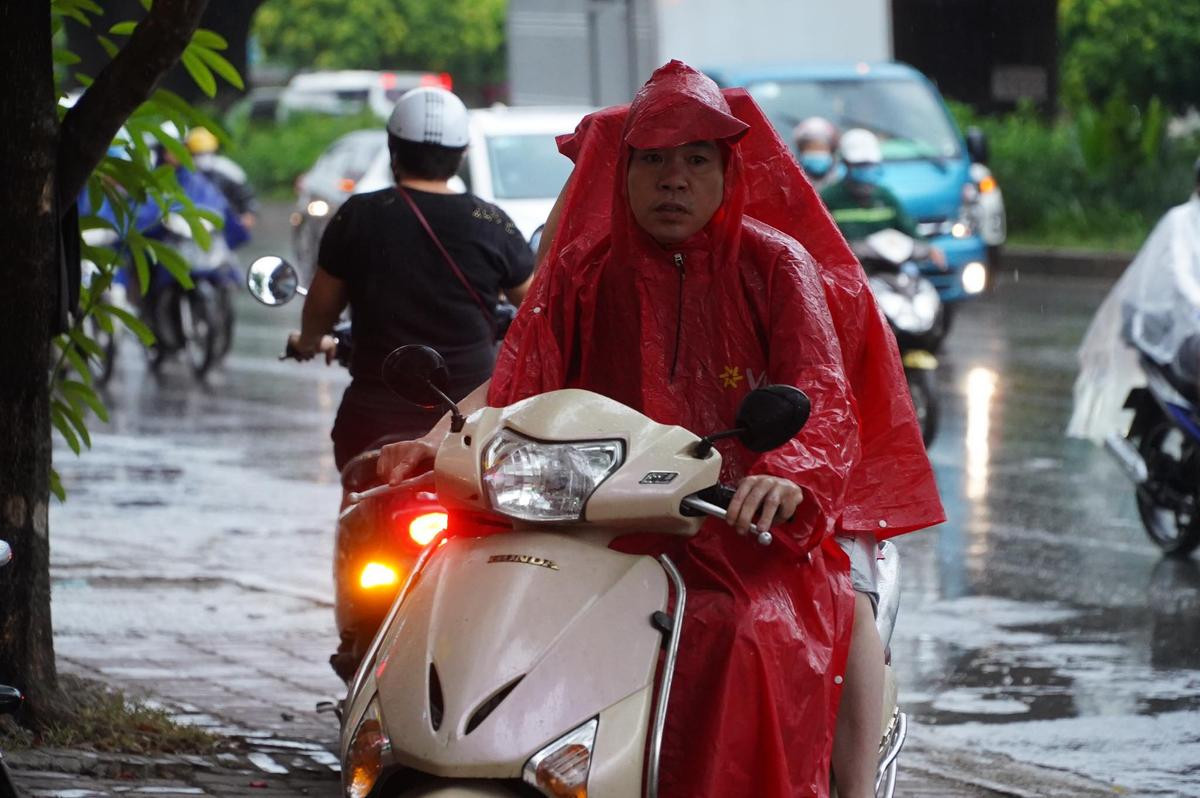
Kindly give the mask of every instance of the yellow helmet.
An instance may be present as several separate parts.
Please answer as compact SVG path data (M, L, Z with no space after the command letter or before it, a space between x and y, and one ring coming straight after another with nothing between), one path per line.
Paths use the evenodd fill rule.
M206 154L215 152L219 146L218 140L212 132L203 127L194 127L186 136L185 143L190 152L195 155Z

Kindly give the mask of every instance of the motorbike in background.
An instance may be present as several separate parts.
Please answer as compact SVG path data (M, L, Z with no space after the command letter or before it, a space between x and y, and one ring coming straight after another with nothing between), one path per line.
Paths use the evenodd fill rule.
M851 245L867 274L870 287L894 334L899 348L910 393L925 444L929 445L937 434L940 411L940 402L936 384L937 359L934 353L939 350L947 332L945 309L936 288L922 273L920 262L929 259L929 246L899 231L890 229L877 232Z
M157 371L165 360L181 352L194 375L201 380L227 355L232 346L235 318L233 299L238 282L238 270L232 252L221 234L213 235L208 250L200 246L187 222L178 214L168 213L153 235L176 250L188 265L193 283L192 288L185 288L160 269L153 275L151 288L143 300L143 317L157 338L150 368Z
M20 691L12 687L0 685L0 715L15 714L20 708L24 700ZM0 750L0 798L19 798L10 773L4 760L4 753ZM12 560L12 551L7 542L0 540L0 569Z
M1147 385L1130 390L1123 407L1135 413L1127 434L1112 433L1105 441L1106 448L1134 484L1138 512L1149 538L1168 555L1184 558L1200 545L1200 387L1200 335L1185 336L1172 359L1166 359L1147 342L1165 338L1172 321L1169 314L1141 313L1127 307L1121 337L1137 351Z
M348 500L337 521L333 567L335 590L335 618L340 645L329 661L342 680L349 681L383 621L401 584L408 578L423 548L445 527L446 514L433 493L426 491L380 491L382 483L375 472L380 447L400 438L385 436L348 462L341 472L342 486ZM294 266L279 258L270 256L255 261L248 270L247 284L251 294L263 304L274 307L288 303L295 295L307 295ZM348 368L353 351L350 322L342 319L330 333L336 339L335 360Z
M409 346L394 351L384 363L384 379L399 395L421 406L450 409L452 424L431 471L391 489L403 491L434 490L449 513L449 527L425 548L355 676L343 708L340 754L344 796L354 796L657 796L662 737L688 597L687 586L670 558L621 553L608 546L613 539L632 530L684 536L696 535L707 515L723 519L732 492L719 484L721 458L711 443L735 435L756 452L772 449L789 441L809 418L809 399L794 387L773 385L749 393L737 414L738 429L700 437L678 426L662 425L607 397L574 388L543 393L506 408L485 408L465 418L445 396L448 379L444 361L432 349ZM890 664L885 673L884 715L875 794L891 797L906 726ZM882 547L880 635L889 642L898 604L898 558L892 545ZM742 545L761 548L762 557L777 556L770 530L753 529Z

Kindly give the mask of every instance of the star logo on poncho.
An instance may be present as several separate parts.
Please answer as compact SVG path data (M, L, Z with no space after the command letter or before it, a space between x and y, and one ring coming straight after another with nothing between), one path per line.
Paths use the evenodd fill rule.
M736 389L744 378L740 371L740 368L735 366L727 366L719 376L722 383L723 387L731 389Z

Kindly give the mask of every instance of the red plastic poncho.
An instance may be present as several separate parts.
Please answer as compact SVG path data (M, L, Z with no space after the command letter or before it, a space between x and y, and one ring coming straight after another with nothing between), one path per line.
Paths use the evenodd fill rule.
M853 610L847 559L830 537L839 522L849 528L866 516L896 518L890 529L915 528L940 520L940 509L893 342L874 305L859 268L798 167L745 93L731 94L736 115L711 81L676 61L657 71L629 108L613 108L590 115L559 148L576 162L556 237L500 353L488 401L497 406L560 387L584 387L620 400L662 423L678 424L701 434L732 427L738 402L755 386L777 381L801 387L814 402L810 422L792 442L766 455L756 455L732 441L722 442L723 479L733 482L750 473L770 473L792 479L806 489L797 518L775 530L777 545L765 550L713 520L687 542L652 536L624 542L624 550L672 554L690 590L667 723L660 794L667 796L826 796L832 735ZM625 176L632 142L645 149L707 139L718 140L726 156L724 202L704 230L677 248L663 249L637 226L628 207ZM837 265L825 270L792 238L775 228L803 226L810 246ZM866 419L883 409L887 418Z

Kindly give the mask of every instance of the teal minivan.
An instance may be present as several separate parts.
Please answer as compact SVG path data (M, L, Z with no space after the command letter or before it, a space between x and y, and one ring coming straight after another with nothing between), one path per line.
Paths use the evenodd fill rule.
M774 67L759 66L704 70L722 87L741 86L749 91L790 145L792 128L801 120L815 115L827 118L841 129L866 128L880 136L884 159L882 182L898 196L924 236L945 252L948 267L945 271L929 264L926 272L946 303L959 301L981 293L988 283L989 248L994 255L1004 237L1003 203L997 186L986 167L986 143L980 131L971 130L965 139L934 85L914 68L895 63L849 63L841 64L796 64Z

